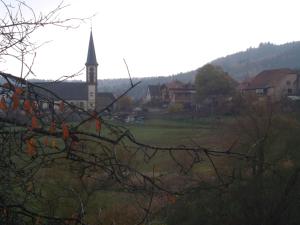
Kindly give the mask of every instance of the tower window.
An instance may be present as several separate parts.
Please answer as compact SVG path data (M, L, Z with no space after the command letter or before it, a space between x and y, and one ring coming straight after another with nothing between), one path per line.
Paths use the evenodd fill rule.
M94 83L94 73L90 73L89 77L90 77L89 81L90 83Z
M93 67L89 67L88 70L88 75L87 80L89 83L93 83L94 85L95 81L95 68Z

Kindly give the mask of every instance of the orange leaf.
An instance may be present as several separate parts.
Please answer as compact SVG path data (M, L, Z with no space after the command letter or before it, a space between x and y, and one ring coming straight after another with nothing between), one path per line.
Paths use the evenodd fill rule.
M63 135L63 139L66 140L69 136L69 131L68 127L66 123L63 123L62 126Z
M30 139L26 141L27 147L27 151L26 151L29 156L32 156L36 154L36 149L35 140L32 138L30 138Z
M12 107L14 111L15 110L19 107L19 100L20 102L19 97L15 92L12 97L13 105Z
M56 129L56 125L55 121L52 121L50 126L49 131L51 134L55 133Z
M34 117L33 115L32 120L32 129L34 129L38 128L38 121L35 115Z
M64 103L65 102L61 101L59 107L59 109L62 113L64 110Z
M29 113L33 112L32 111L32 109L30 101L27 99L24 101L24 106L23 106L25 111Z
M23 93L23 89L21 88L17 88L19 87L15 88L15 92L16 94L21 95Z
M0 109L4 111L7 111L7 107L6 102L4 97L2 96L1 100L0 101Z
M96 119L96 131L99 132L101 131L101 123L100 119Z
M175 204L176 202L176 196L174 195L169 194L168 196L167 194L167 201L171 204Z

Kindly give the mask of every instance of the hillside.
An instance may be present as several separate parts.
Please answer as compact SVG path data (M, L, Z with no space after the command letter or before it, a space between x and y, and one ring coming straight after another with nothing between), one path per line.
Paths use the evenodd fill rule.
M252 48L214 60L210 63L220 66L234 78L239 81L244 80L245 78L254 76L260 72L267 69L283 68L300 69L300 41L298 42L293 42L280 45L277 45L269 43L262 43L256 48ZM138 99L145 95L146 91L148 85L161 84L176 79L185 82L193 82L196 74L196 70L188 72L176 74L176 75L165 77L154 77L135 79L135 81L143 81L140 85L128 94L136 99ZM129 79L107 79L98 81L98 87L99 91L108 91L119 94L129 86Z
M220 66L234 78L237 80L242 80L248 77L254 76L260 72L267 69L282 68L287 68L296 69L300 68L300 42L293 42L280 45L276 45L269 43L264 43L260 44L258 48L250 48L245 51L240 52L221 58L215 60L210 63Z

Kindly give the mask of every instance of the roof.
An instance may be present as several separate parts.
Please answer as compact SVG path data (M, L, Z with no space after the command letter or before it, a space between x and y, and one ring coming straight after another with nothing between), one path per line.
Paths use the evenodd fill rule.
M59 97L63 99L68 101L73 100L87 100L88 98L88 88L87 83L83 82L43 82L39 83L33 83L36 85L48 90L52 92ZM56 100L55 96L51 95L52 94L41 89L36 88L38 93L40 93L45 96L52 97Z
M188 84L184 84L183 87L185 89L194 90L195 89L195 85L194 85L190 83L186 83Z
M165 84L166 87L170 89L171 88L182 88L184 84L181 82L177 80L173 80L175 81L172 81L168 83Z
M195 90L195 85L194 85L190 83L184 83L180 81L176 80L171 82L170 82L163 85L161 86L164 87L165 87L169 89L176 90Z
M115 99L115 95L114 97L113 93L109 92L98 92L97 95L97 97L104 98L109 98L114 100Z
M96 103L97 111L103 110L105 108L112 103L116 99L114 95L110 92L98 92L96 96ZM111 107L113 107L112 105Z
M89 45L88 50L87 60L85 65L98 65L96 57L94 45L92 31L90 33Z
M256 76L246 85L245 89L253 89L268 88L273 86L283 78L288 75L293 74L297 74L297 72L293 70L284 68L284 69L267 70L263 71Z
M150 93L150 96L153 97L159 97L161 93L160 90L160 85L150 85L149 84L148 89Z

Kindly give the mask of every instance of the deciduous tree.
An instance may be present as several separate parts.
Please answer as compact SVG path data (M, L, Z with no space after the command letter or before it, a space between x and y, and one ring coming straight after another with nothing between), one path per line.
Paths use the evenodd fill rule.
M234 93L237 82L232 79L226 72L224 72L222 68L211 64L207 64L198 70L197 73L195 81L198 99L200 100L204 100L206 98L222 96L227 96Z

